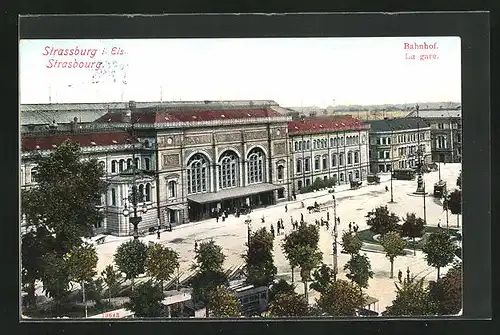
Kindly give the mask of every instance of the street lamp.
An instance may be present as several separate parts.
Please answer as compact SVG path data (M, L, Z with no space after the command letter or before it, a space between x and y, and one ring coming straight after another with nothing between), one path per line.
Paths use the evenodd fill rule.
M391 139L390 137L391 144L390 148L391 154L391 165L390 174L391 172L390 179L390 185L391 199L389 203L394 203L393 196L393 135L393 130L391 126Z
M334 224L333 235L334 239L332 247L333 251L333 277L335 282L337 278L338 268L337 262L338 263L337 242L338 233L337 230L337 226L336 205L336 200L335 195L332 195L333 199L334 211Z

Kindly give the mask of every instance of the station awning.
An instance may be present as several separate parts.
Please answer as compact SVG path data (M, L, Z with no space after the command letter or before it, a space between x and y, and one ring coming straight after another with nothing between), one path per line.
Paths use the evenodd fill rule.
M279 189L284 188L284 186L280 186L268 183L262 183L248 186L222 190L218 192L214 193L208 193L191 195L186 198L189 200L200 204L207 203L216 202L220 201L248 196L260 193L273 191Z

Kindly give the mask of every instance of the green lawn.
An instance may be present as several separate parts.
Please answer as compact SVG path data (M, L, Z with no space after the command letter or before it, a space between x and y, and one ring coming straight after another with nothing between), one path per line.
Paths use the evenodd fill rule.
M369 229L365 229L367 230L358 231L358 237L364 242L379 245L381 244L373 238L375 234ZM425 243L428 235L438 231L440 229L447 229L445 228L440 228L428 226L424 230L424 234L423 238L415 243L415 249L420 250ZM460 238L458 234L458 229L454 228L449 229L453 241ZM406 248L413 249L413 242L409 241Z

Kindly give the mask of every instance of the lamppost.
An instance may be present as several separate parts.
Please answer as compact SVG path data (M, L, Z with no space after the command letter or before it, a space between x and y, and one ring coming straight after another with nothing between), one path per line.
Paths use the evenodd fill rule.
M422 174L422 165L423 165L421 157L422 154L420 144L420 132L419 107L417 103L416 107L417 123L417 147L418 145L417 152L418 157L417 168L417 176L418 174L417 183L417 189L415 193L416 194L420 194L425 193L425 188L423 179Z
M333 251L333 277L335 282L337 278L338 268L337 261L338 263L337 243L337 239L338 235L337 230L337 226L336 205L336 199L334 195L332 195L333 199L334 213L334 224L333 235L334 239L332 247Z
M389 203L394 203L393 196L393 135L393 130L391 126L391 136L390 140L391 145L390 148L391 154L391 158L390 181L390 185L391 199Z
M448 194L447 189L444 194L444 206L446 214L446 223L447 231L449 234L449 224L448 207Z
M250 248L251 229L251 223L252 222L248 221L247 226L247 243Z

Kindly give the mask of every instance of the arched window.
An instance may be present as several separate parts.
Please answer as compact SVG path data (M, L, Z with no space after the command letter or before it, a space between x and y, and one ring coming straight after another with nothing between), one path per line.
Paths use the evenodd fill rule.
M124 170L125 166L125 161L126 160L122 159L119 162L119 172L122 172Z
M149 140L145 140L144 142L144 146L145 148L149 148L150 147L150 143Z
M169 181L168 184L168 192L169 198L171 198L176 197L177 189L177 183L174 181Z
M31 169L31 182L33 183L37 182L37 175L38 171L36 167L35 167Z
M344 173L340 173L340 182L344 182Z
M358 179L360 178L360 175L359 170L355 170L355 178Z
M303 183L302 180L298 180L297 185L298 190L299 190L303 187Z
M103 161L99 161L99 166L104 172L105 173L107 172L105 166L105 162Z
M149 183L147 183L145 189L145 201L151 201L151 184Z
M357 151L355 152L354 153L354 163L357 164L359 163L359 152Z
M235 187L239 186L239 163L238 156L232 151L227 151L220 157L219 162L220 166L219 173L219 186L221 189Z
M150 158L144 158L145 166L145 170L150 170Z
M264 181L264 154L260 148L253 148L249 153L247 158L248 162L248 180L249 184L260 183Z
M344 153L340 153L339 156L339 166L343 166L344 164Z
M350 165L352 164L352 152L348 152L347 157L347 164Z
M308 151L311 147L311 144L309 139L307 142L307 149Z
M337 156L336 154L332 154L332 162L331 166L333 167L337 166Z
M193 194L206 192L208 191L209 175L209 163L207 158L202 154L197 153L190 158L187 165L187 174L188 190L188 194Z
M277 179L279 180L283 180L284 178L284 166L282 165L278 165L277 170Z
M341 145L344 146L345 144L345 139L343 136L341 139Z
M127 169L133 168L132 167L132 158L128 158L130 159L127 159Z
M139 202L142 202L144 199L145 192L144 191L144 185L142 184L140 184L138 188L139 189L140 199L136 200Z
M309 172L310 170L310 158L305 158L305 169L304 167L305 172Z
M328 169L328 155L323 155L322 160L322 168L323 170Z
M135 168L138 169L139 169L141 165L140 164L140 160L139 158L135 158Z
M295 142L294 145L295 151L298 151L298 142Z
M330 138L330 147L333 147L334 145L334 139L332 138Z
M316 140L314 140L313 143L313 149L316 149L317 145Z
M117 171L117 162L116 160L112 160L111 165L111 171L112 173L116 173Z
M297 173L301 173L302 171L302 161L301 159L297 159L296 164L296 171Z
M314 170L319 170L320 168L320 156L316 156L314 162Z

